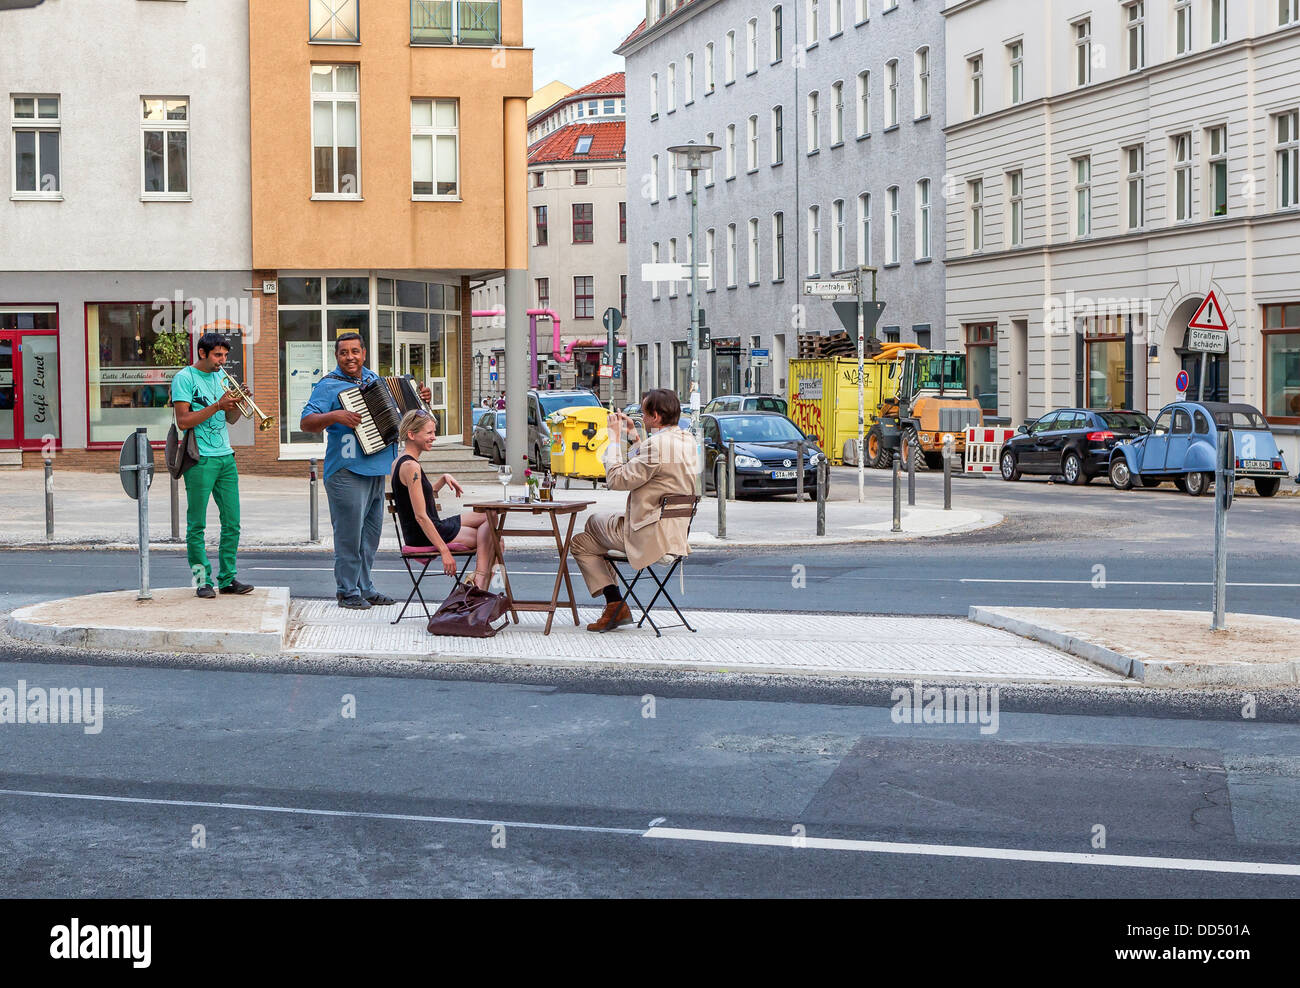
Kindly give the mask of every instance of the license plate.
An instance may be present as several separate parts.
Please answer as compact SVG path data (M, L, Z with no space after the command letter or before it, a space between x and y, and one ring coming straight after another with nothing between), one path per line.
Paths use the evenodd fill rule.
M772 480L794 480L796 477L796 472L793 470L784 470L780 471L772 471L771 476Z
M1271 469L1272 465L1271 461L1265 460L1243 460L1243 469L1252 470L1267 470Z

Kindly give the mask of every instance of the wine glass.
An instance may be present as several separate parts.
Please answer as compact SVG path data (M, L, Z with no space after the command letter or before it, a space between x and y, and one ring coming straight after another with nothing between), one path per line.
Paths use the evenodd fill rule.
M503 493L502 502L509 502L508 486L513 476L513 469L507 462L506 464L501 464L498 468L498 478L503 488Z

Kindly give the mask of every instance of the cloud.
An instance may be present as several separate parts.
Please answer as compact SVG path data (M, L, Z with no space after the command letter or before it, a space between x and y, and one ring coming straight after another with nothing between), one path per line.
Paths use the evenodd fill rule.
M527 46L534 48L534 90L556 79L577 88L612 72L623 71L624 59L611 53L644 17L644 0L524 0L524 39Z

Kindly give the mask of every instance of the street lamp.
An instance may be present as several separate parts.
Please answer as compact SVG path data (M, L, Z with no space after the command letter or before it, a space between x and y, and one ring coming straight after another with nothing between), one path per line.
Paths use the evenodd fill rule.
M700 420L699 361L699 320L700 306L698 254L699 250L698 225L698 173L708 169L713 154L722 149L717 146L688 143L667 148L674 157L674 168L690 173L691 239L691 323L689 347L691 365L689 402L691 408L692 432L699 460L699 490L702 495L705 490L704 472L706 459L702 454L702 425Z
M480 404L482 400L482 367L484 356L481 350L476 352L473 358L476 370L478 401Z

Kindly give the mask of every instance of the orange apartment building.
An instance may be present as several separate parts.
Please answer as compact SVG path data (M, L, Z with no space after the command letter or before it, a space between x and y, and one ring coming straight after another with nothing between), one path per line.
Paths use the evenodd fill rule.
M250 349L255 398L277 427L257 434L251 454L240 455L241 467L263 473L298 473L303 459L324 454L321 439L296 428L312 385L333 368L333 339L354 330L368 340L369 366L382 375L409 373L431 387L442 442L468 442L471 429L471 284L508 273L522 282L527 270L526 189L527 102L532 92L532 51L523 47L522 0L491 2L341 0L250 0L252 281L258 325Z

